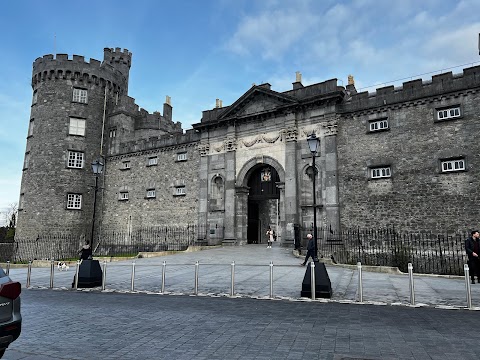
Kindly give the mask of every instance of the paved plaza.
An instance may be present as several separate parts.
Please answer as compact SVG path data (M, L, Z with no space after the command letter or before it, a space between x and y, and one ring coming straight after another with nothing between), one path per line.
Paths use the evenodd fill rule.
M70 288L75 269L54 272L54 289L50 289L50 268L32 268L31 288L22 290L23 331L21 336L7 351L4 358L10 360L85 359L318 359L345 360L374 359L480 359L480 348L475 346L480 315L476 306L480 305L480 285L472 285L473 310L466 310L465 280L461 277L446 277L415 275L416 307L409 306L408 275L395 273L363 272L364 303L358 303L358 272L353 268L327 265L333 289L333 299L315 301L299 297L305 269L299 265L302 260L292 255L292 251L278 247L267 249L258 244L239 247L220 247L199 251L178 253L160 257L135 259L134 292L131 291L132 259L107 263L107 289L86 289L75 291ZM27 270L23 268L10 268L10 276L25 285ZM235 260L235 296L231 297L231 264ZM194 296L195 264L198 260L198 296ZM273 262L273 297L270 299L270 262ZM160 293L164 260L166 264L164 295Z

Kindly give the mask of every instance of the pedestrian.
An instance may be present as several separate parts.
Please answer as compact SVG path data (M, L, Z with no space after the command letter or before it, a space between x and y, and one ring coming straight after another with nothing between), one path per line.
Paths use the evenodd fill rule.
M78 252L80 255L80 260L87 260L91 259L92 255L92 250L88 240L86 240L84 245L82 247Z
M271 248L272 247L272 243L274 240L274 232L271 228L270 226L269 226L266 233L267 237L267 248Z
M466 239L465 244L465 250L468 257L468 264L470 271L470 275L472 284L475 284L475 275L477 275L477 280L480 284L480 261L479 257L480 251L480 234L478 230L471 231L471 236Z
M315 252L315 247L314 240L312 234L307 234L308 243L307 246L307 253L304 262L300 265L305 266L307 262L309 257L311 257L314 262L315 258L315 255L314 250Z

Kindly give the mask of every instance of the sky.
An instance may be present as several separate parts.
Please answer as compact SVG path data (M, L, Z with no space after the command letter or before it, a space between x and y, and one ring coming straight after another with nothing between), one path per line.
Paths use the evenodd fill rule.
M174 122L180 121L185 131L200 120L203 110L214 108L216 99L221 99L224 106L232 104L254 84L270 83L273 90L281 92L292 89L296 71L301 72L303 86L334 78L346 86L349 73L354 76L357 90L371 92L380 87L420 78L428 81L432 75L447 71L461 73L463 68L479 64L478 35L480 31L480 0L400 0L396 1L366 0L202 0L101 0L66 1L62 0L6 0L1 2L0 27L4 56L0 56L0 226L4 218L2 214L18 202L32 97L31 78L33 60L46 54L83 55L88 62L90 58L102 61L104 47L127 49L133 53L129 84L129 94L139 106L150 112L162 111L166 95L171 97Z

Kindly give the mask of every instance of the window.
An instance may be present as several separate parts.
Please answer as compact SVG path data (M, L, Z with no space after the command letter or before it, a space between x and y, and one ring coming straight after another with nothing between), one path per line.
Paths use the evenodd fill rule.
M82 195L80 194L73 194L69 193L68 195L67 193L67 209L81 209L82 201Z
M391 177L391 169L389 165L388 167L384 167L372 168L371 171L371 178L374 179L383 178L387 178Z
M75 88L73 90L73 100L74 102L87 103L87 90Z
M128 200L129 198L129 193L127 192L120 192L120 196L119 199L123 201Z
M71 118L70 117L69 130L69 135L74 135L85 136L85 119Z
M24 193L21 193L20 195L18 207L18 210L22 210L24 206Z
M185 186L177 186L175 189L175 195L177 196L181 196L186 194L185 190Z
M461 115L460 107L458 106L454 107L438 110L437 114L438 120L445 120L449 119L456 118L460 117Z
M31 119L29 125L28 133L28 137L33 136L34 126L34 119Z
M37 90L34 90L32 100L32 105L36 104L38 99L37 92Z
M84 153L83 152L73 151L68 151L68 158L67 167L72 168L83 168L84 157Z
M466 170L465 165L465 160L463 159L453 159L451 160L442 161L441 164L441 171L444 172L451 172L464 171Z
M186 161L187 159L187 153L185 152L183 153L178 153L177 156L177 161Z
M115 138L116 136L116 129L111 129L109 133L109 137L111 138Z
M148 165L146 166L153 166L157 165L158 159L156 156L154 157L152 157L148 158Z
M381 120L369 122L369 131L372 132L384 130L386 130L389 128L387 119L383 119Z
M130 169L130 161L126 161L122 163L122 169L124 170L126 170Z
M22 168L27 169L29 167L30 155L30 154L31 153L27 152L25 154L24 163L24 167Z
M156 193L155 189L148 189L146 195L147 198L154 198L156 197Z

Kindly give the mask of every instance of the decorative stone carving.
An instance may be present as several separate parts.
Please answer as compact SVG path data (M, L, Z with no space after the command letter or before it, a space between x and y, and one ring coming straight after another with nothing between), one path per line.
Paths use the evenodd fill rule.
M291 127L284 130L285 136L286 141L297 141L298 135L298 131L296 127Z
M210 144L208 143L204 143L206 144L200 144L199 143L198 148L200 155L201 156L207 156L209 153L210 148Z
M234 138L229 138L224 141L225 150L228 151L236 151L237 147L237 140Z
M337 135L338 131L338 121L336 120L332 120L321 124L324 131L324 136L326 136Z

